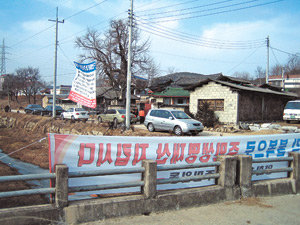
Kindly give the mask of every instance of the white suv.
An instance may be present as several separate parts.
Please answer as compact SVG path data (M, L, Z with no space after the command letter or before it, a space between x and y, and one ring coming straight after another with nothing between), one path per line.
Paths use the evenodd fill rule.
M69 119L73 121L77 120L81 120L86 121L89 119L89 112L82 108L69 108L69 109L61 114L61 119Z
M204 128L201 122L195 120L190 117L184 112L179 110L159 109L153 109L148 112L148 113L145 119L144 124L148 129L151 133L152 132L156 130L162 130L171 131L175 133L177 135L181 135L184 133L190 133L194 135L196 135L200 132L202 132Z
M287 122L288 124L291 121L299 121L300 119L300 100L296 100L292 101L289 101L286 105L284 109L283 116L283 120Z

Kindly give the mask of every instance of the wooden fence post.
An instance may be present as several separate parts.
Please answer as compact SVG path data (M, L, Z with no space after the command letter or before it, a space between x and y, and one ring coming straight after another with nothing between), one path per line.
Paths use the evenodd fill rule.
M68 167L65 165L56 165L55 170L56 176L56 180L55 187L56 185L55 200L55 205L60 208L68 206Z
M294 192L296 193L300 193L300 153L294 152L289 152L289 156L292 157L293 157L293 162L292 160L291 166L293 169L293 171L291 173L290 178L294 180L295 184L295 188Z
M247 155L238 155L237 170L237 182L241 189L241 197L251 197L252 195L252 157Z
M235 186L236 182L236 169L237 161L235 156L231 156L221 155L217 157L217 160L221 162L221 164L219 167L219 171L218 171L220 175L219 179L217 181L218 185L222 186L225 190L225 194L226 200L233 200L237 198L236 195L237 194Z
M146 199L153 198L156 196L157 189L157 164L155 161L151 160L145 160L142 162L142 166L145 168L145 172L143 174L144 186L142 191Z

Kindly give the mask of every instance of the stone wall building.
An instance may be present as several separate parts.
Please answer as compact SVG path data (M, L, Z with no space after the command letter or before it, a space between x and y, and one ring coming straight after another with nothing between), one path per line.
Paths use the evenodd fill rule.
M267 121L282 120L284 105L290 100L296 99L297 95L293 93L276 91L266 88L257 87L245 82L229 79L228 77L224 77L218 80L208 79L187 88L186 89L190 91L190 102L189 109L191 113L196 114L199 106L205 102L209 103L210 109L214 110L216 115L221 123L232 124L237 124L241 121Z

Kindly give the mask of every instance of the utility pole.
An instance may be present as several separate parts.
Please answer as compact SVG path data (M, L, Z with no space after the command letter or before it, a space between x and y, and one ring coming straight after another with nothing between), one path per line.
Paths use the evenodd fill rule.
M50 19L47 21L55 22L56 24L55 41L55 48L54 65L54 70L53 87L53 104L52 117L55 118L56 116L56 86L57 68L57 54L58 36L58 23L64 23L64 20L60 21L58 19L58 6L56 9L56 20L52 20Z
M269 35L266 40L267 40L267 58L266 73L266 84L268 84L269 80L269 45L270 47Z
M285 89L285 85L284 72L284 67L282 67L282 91L286 90Z
M130 113L131 95L131 67L132 61L131 63L132 52L131 54L132 48L132 36L133 18L133 0L131 0L131 7L129 11L129 38L128 49L128 53L127 78L127 84L126 103L126 129L129 130L130 128L130 117L131 113Z
M3 41L1 48L1 64L0 73L1 75L6 74L6 62L5 64L6 60L6 56L5 43L4 38Z

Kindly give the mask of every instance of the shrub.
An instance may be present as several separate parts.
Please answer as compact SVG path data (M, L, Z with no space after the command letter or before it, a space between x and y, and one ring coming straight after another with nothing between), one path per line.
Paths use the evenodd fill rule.
M204 126L209 127L214 127L215 124L219 123L218 118L216 116L214 111L210 109L209 108L209 103L205 102L200 106L199 104L197 112L195 116L196 119L202 122Z

